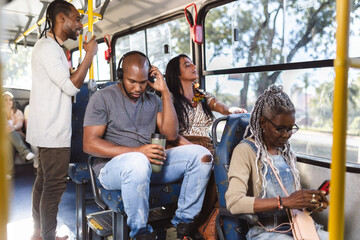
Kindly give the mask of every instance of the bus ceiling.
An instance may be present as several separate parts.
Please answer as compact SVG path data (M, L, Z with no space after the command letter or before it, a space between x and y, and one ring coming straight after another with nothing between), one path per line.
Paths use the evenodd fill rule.
M131 28L131 27L171 13L177 10L182 10L186 6L194 2L199 5L205 1L182 0L184 1L154 0L150 1L132 0L93 0L94 12L99 15L95 17L94 34L98 39L102 38L107 34L113 35L115 33ZM3 31L3 38L7 43L33 46L37 40L44 26L46 9L51 0L10 0L1 7L0 14L2 19ZM86 12L87 8L87 0L66 0L73 4L82 13ZM79 47L77 41L69 40L65 44L65 48L72 49ZM83 23L85 26L88 21L86 14L83 19ZM143 9L147 9L146 14L143 14Z

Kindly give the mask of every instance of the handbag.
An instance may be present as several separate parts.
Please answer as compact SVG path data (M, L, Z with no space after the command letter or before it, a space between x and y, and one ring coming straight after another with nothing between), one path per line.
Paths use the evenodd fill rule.
M199 232L205 240L216 240L218 239L216 227L216 218L219 213L219 208L217 207L215 207L212 211L209 217L206 222L199 226L198 230Z
M294 209L287 209L287 211L292 231L294 239L297 240L320 240L320 239L317 233L314 222L312 218L308 212L300 210ZM267 157L266 159L282 189L286 196L290 196L289 195L286 189L282 183L277 173L274 169L271 163Z
M293 236L295 240L319 240L319 237L316 230L313 219L312 218L308 212L294 209L290 210L289 211L291 215L290 221L293 232Z

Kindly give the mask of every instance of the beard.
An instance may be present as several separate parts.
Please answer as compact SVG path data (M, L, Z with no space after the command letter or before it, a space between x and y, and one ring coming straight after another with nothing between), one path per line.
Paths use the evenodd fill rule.
M69 38L76 41L78 36L78 31L76 31L80 28L75 28L75 30L73 30L70 26L66 25L66 34L67 38Z
M77 39L77 31L76 30L74 31L70 29L67 35L68 35L68 39L69 38L76 41Z

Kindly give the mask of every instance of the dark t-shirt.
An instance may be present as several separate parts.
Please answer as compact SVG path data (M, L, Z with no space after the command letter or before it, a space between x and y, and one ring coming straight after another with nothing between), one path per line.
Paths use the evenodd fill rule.
M94 126L105 125L107 126L103 138L104 139L116 145L132 147L136 147L150 143L150 139L151 133L155 132L156 124L156 117L157 113L162 111L162 103L160 98L153 93L145 92L135 103L128 98L120 89L117 84L109 86L94 93L90 99L86 109L84 120L84 126ZM96 166L96 169L101 170L99 169L105 164L101 164L102 166Z

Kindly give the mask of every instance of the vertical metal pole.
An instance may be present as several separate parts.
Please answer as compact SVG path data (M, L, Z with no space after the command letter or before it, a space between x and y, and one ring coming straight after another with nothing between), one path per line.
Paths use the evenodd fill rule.
M5 117L1 114L0 121L0 177L0 239L7 239L7 231L8 209L8 204L9 184L8 186L9 181L6 176L7 176L10 162L9 161L9 157L8 155L9 151L8 147L6 143ZM2 95L0 98L0 109L4 109L4 99ZM0 92L2 92L2 80L1 71L2 67L0 62Z
M340 240L344 239L344 201L345 185L346 141L347 119L347 102L348 96L347 92L349 60L348 56L349 32L350 0L336 0L336 13L337 25L336 40L337 42L336 57L334 64L335 70L335 80L333 110L333 126L334 124L333 135L332 162L331 167L331 188L330 207L329 224L330 240Z
M93 0L88 0L88 29L90 33L91 31L91 38L93 35ZM89 80L94 79L94 73L93 64L91 64L89 71ZM89 38L88 40L90 40Z
M85 193L85 183L76 183L76 240L86 240L87 223L86 220L86 212Z
M83 36L81 33L79 36L79 53L78 66L82 61L82 56L83 40ZM73 67L75 67L74 65Z

